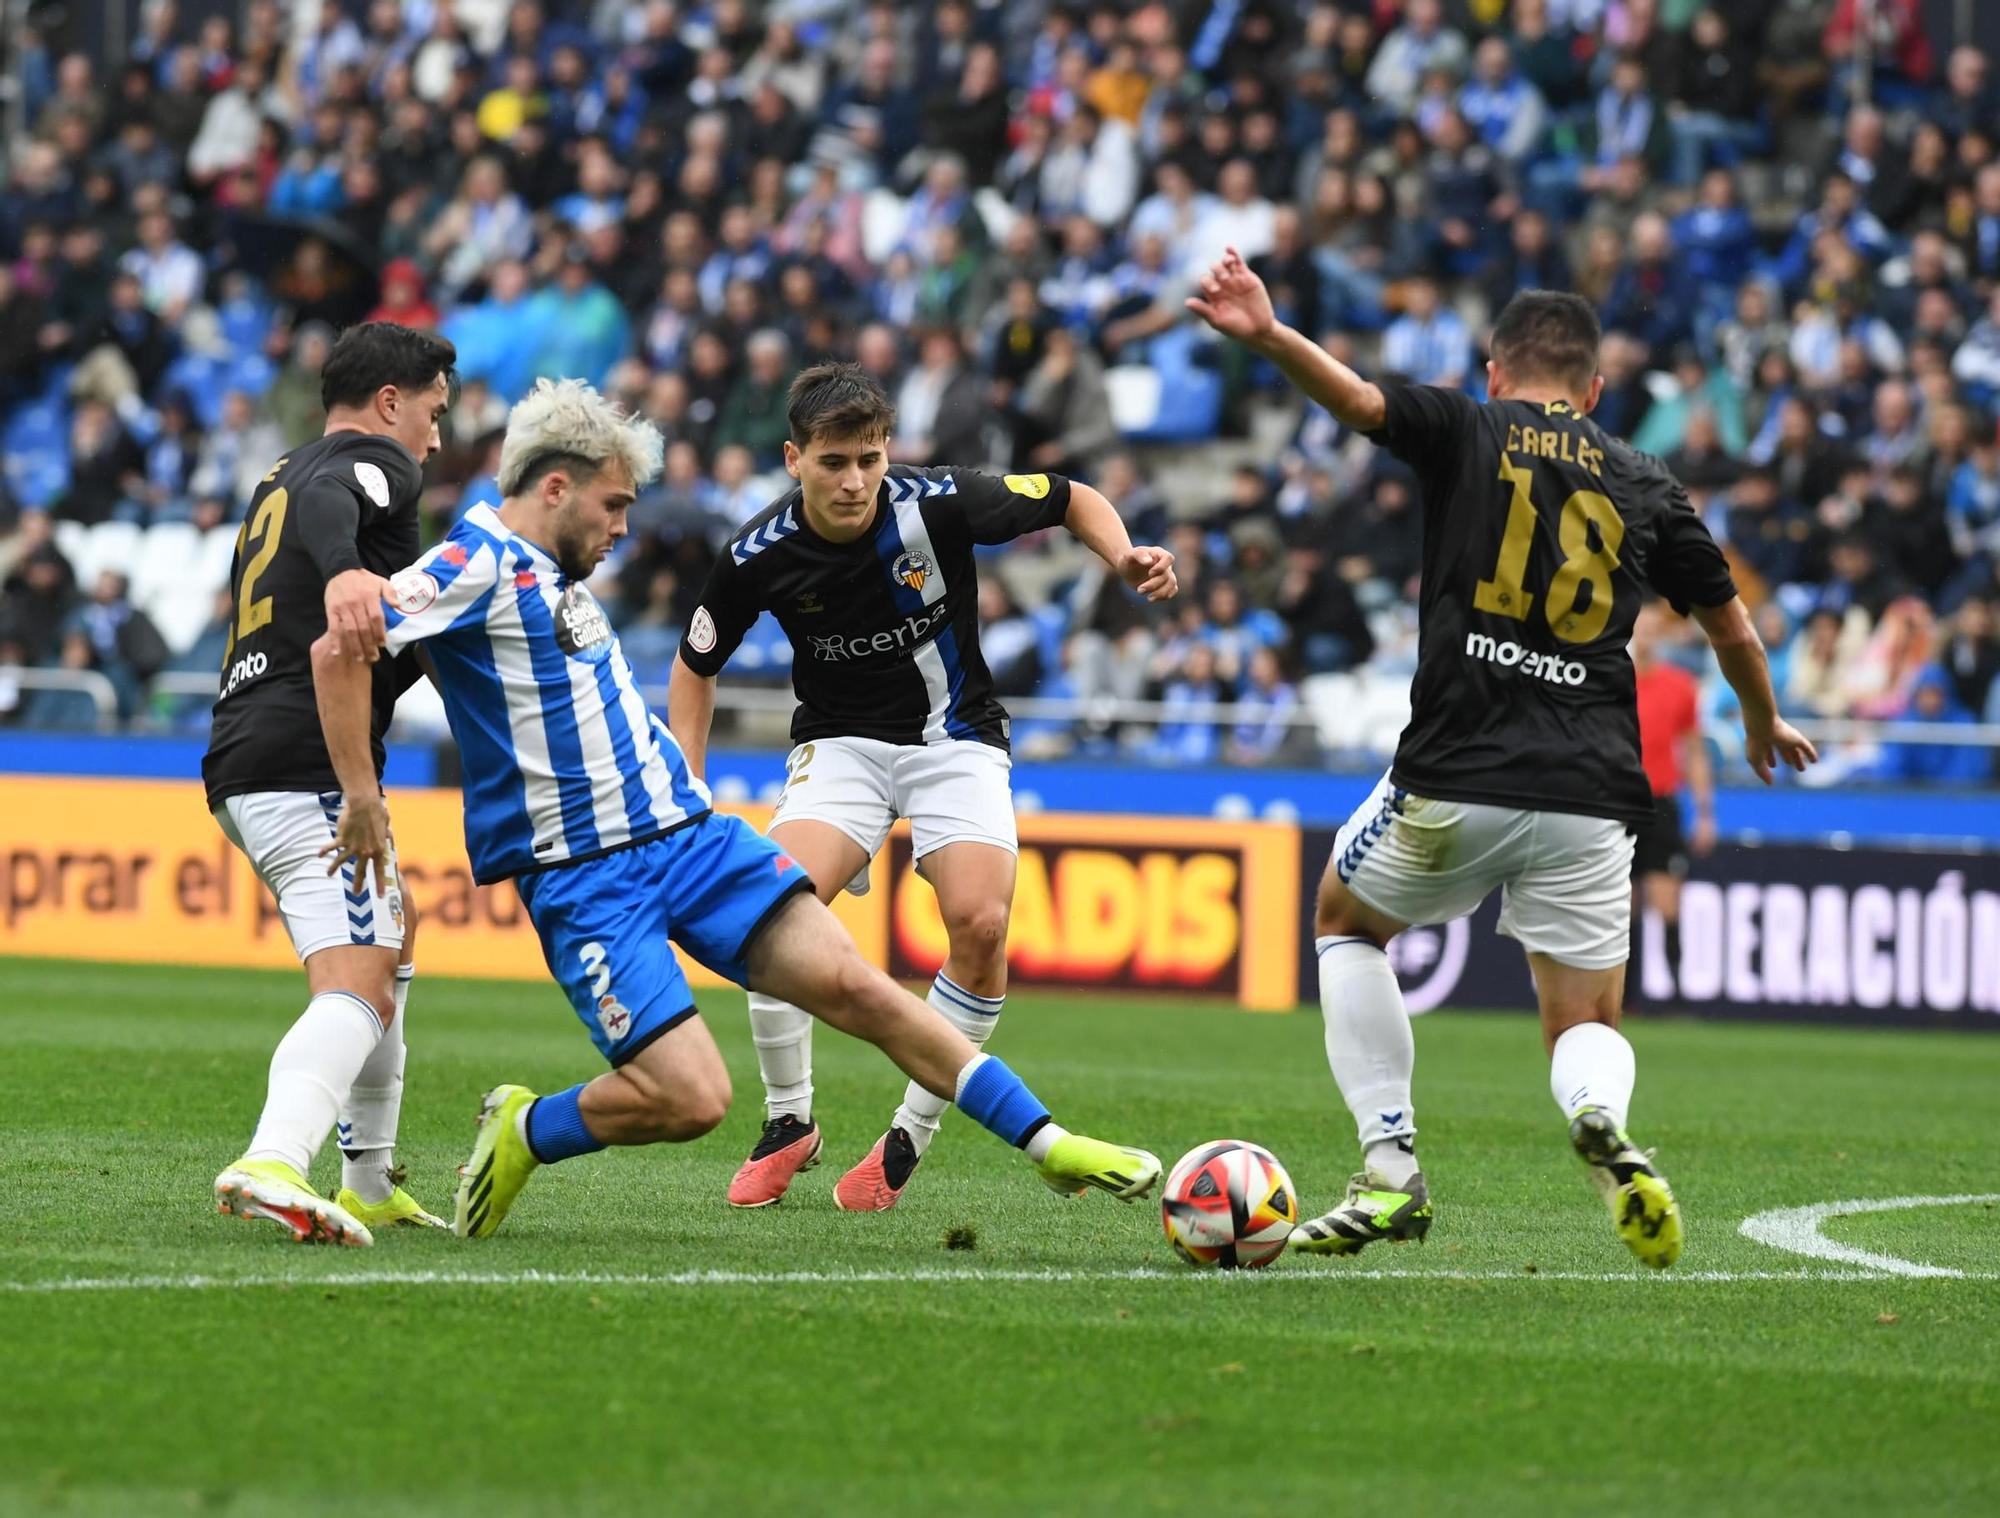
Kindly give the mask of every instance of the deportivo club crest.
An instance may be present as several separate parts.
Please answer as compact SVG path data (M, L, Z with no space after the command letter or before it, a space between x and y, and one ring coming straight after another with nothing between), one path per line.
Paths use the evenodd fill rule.
M892 564L892 578L917 592L921 592L926 581L933 571L933 566L927 557L921 553L913 551L905 551Z

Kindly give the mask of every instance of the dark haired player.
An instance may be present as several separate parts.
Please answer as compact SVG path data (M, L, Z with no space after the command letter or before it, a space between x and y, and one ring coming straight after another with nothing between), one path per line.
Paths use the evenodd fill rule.
M1206 273L1188 307L1217 330L1273 360L1306 395L1418 471L1425 513L1419 650L1410 717L1391 770L1339 834L1317 901L1316 932L1329 1064L1357 1123L1365 1161L1339 1207L1294 1231L1294 1248L1350 1255L1374 1240L1423 1238L1433 1213L1414 1150L1412 1033L1384 947L1410 923L1437 924L1469 912L1498 885L1504 891L1500 930L1523 943L1536 982L1555 1100L1626 1245L1645 1264L1665 1268L1679 1257L1683 1228L1670 1188L1623 1131L1636 1076L1633 1051L1617 1027L1628 948L1633 830L1655 816L1640 747L1629 639L1648 589L1693 612L1742 704L1748 762L1768 784L1778 761L1800 770L1817 757L1812 745L1779 717L1761 644L1718 549L1668 471L1587 419L1600 394L1598 318L1580 297L1541 290L1517 293L1494 325L1485 405L1453 389L1365 380L1276 318L1265 286L1233 250Z
M386 635L382 599L388 576L418 557L421 463L440 447L438 424L453 400L455 348L437 336L391 323L368 323L342 333L322 369L325 434L277 460L254 492L231 567L233 619L203 772L210 811L274 895L308 979L309 1002L273 1054L262 1115L245 1155L218 1175L213 1190L222 1213L279 1223L300 1241L367 1245L384 1225L446 1226L403 1191L393 1158L405 1066L404 1007L412 974L413 929L391 864L386 880L357 877L351 865L332 878L324 862L342 806L382 812L383 737L397 697L418 675L411 659L377 660ZM373 787L369 795L344 796L321 731L310 650L323 633L373 664ZM338 1121L343 1187L330 1202L306 1180L311 1161Z
M1048 474L996 476L960 467L890 467L887 448L895 411L877 383L855 364L823 364L800 373L790 388L785 465L799 486L741 526L718 557L679 652L669 697L669 725L697 774L703 770L717 675L761 612L771 611L794 644L795 744L769 836L807 870L822 901L866 883L867 866L898 818L909 818L917 867L936 893L950 948L927 999L977 1047L988 1039L1004 1005L1007 925L1015 881L1017 842L1009 782L1008 723L979 650L974 548L1065 525L1129 585L1154 601L1178 592L1171 553L1132 545L1115 507L1092 487ZM811 1115L810 1016L780 999L752 992L748 1003L769 1110L762 1136L728 1188L730 1204L749 1208L776 1204L798 1171L816 1163L823 1139ZM912 1080L888 1130L834 1188L842 1210L879 1212L896 1204L950 1104Z

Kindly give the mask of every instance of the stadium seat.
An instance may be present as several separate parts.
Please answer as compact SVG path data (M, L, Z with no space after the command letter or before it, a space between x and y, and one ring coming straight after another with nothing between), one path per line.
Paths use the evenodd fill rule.
M906 203L903 198L886 189L878 189L868 193L864 202L862 221L862 237L864 254L871 264L880 264L887 259L901 238L906 219Z
M69 563L73 572L80 574L81 563L89 551L90 531L86 525L65 519L58 519L52 523L53 540L57 549Z
M202 538L191 576L199 582L205 595L228 583L239 528L234 526L217 526Z
M1161 400L1161 375L1149 365L1117 365L1106 370L1105 381L1113 423L1127 437L1144 436L1152 429L1158 418Z
M135 575L144 531L136 522L107 521L90 526L88 545L84 555L84 564L77 565L79 586L87 594L98 575L107 570L117 571L130 579Z

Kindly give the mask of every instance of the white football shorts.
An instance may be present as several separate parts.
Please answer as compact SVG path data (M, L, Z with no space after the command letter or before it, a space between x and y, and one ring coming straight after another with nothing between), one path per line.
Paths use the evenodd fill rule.
M834 737L799 744L787 758L788 777L770 826L806 819L828 823L853 840L872 861L898 817L910 820L914 858L919 859L949 844L975 840L1019 853L1010 782L1011 758L1005 751L972 739L925 745L900 745L860 737ZM865 869L847 889L861 895L868 888Z
M1632 834L1625 822L1581 815L1422 798L1396 788L1386 774L1337 835L1332 864L1339 877L1361 902L1405 923L1438 925L1472 912L1497 885L1504 891L1498 931L1566 966L1606 970L1624 963L1630 950Z
M228 839L243 852L275 898L300 961L323 949L352 945L401 949L404 937L404 915L392 839L388 889L379 892L372 873L357 883L352 862L332 876L319 852L333 839L342 799L340 793L262 792L227 797L212 813Z

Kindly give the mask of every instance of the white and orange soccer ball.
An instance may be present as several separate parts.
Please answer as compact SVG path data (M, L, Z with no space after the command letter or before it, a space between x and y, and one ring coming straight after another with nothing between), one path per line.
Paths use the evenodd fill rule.
M1169 1174L1162 1195L1163 1219L1167 1238L1181 1258L1194 1266L1254 1269L1270 1264L1284 1249L1298 1218L1298 1203L1289 1176L1271 1152L1246 1141L1220 1140L1202 1144L1182 1157Z

